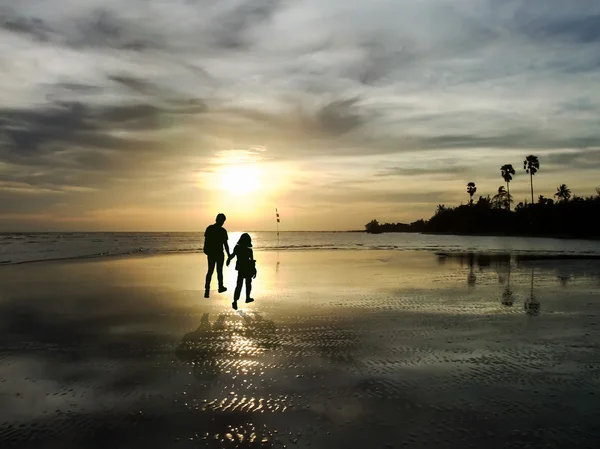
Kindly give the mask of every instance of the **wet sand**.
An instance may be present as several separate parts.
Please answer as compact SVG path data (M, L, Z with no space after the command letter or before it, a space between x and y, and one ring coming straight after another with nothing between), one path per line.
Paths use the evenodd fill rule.
M257 301L236 311L230 307L235 271L225 272L229 292L203 299L204 256L184 255L35 264L0 267L0 447L5 448L164 448L303 447L318 448L453 448L598 447L600 397L600 260L517 260L506 257L438 256L428 252L357 251L315 251L311 252L257 252L259 273L253 294Z

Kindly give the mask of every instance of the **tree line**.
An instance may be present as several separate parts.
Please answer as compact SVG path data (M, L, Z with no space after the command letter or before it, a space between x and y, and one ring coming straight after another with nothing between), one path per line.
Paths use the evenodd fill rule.
M559 185L552 199L539 195L537 202L534 201L534 189L533 178L540 168L539 157L531 155L524 159L523 168L530 179L531 202L519 202L513 210L513 198L510 193L510 184L516 172L512 164L506 164L500 167L500 174L506 184L499 187L497 193L493 196L480 196L476 203L473 198L478 189L474 182L468 182L466 191L469 197L468 204L455 207L448 207L443 204L438 205L434 215L428 220L421 219L409 224L401 223L388 223L380 224L377 220L373 220L364 226L367 233L396 232L408 232L503 235L529 235L575 237L600 237L600 188L596 188L596 194L588 197L573 196L571 191L566 184Z

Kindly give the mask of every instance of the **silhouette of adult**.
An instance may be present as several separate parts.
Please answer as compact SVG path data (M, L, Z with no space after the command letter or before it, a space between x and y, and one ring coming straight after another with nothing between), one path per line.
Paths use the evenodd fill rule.
M228 244L228 235L226 229L222 226L226 220L226 216L222 213L219 213L216 218L216 222L206 228L203 251L207 255L208 261L208 269L205 284L205 298L209 298L210 286L212 277L216 264L218 283L218 292L221 293L227 290L223 283L223 272L224 258L223 249L224 247L228 257L230 256L230 252Z

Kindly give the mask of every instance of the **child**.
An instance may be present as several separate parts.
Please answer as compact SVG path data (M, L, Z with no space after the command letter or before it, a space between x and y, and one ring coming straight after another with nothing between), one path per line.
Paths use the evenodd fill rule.
M246 281L246 303L250 303L254 301L250 296L252 285L252 279L256 277L257 273L253 254L251 238L249 234L245 233L241 235L241 236L233 251L226 262L228 267L233 258L237 256L238 258L235 268L238 272L237 284L235 289L234 298L232 305L233 309L237 310L237 302L240 296L243 282Z

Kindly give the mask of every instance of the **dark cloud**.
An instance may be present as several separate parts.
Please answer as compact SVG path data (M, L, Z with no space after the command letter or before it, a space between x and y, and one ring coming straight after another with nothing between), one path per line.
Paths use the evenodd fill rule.
M213 40L213 44L217 49L234 50L244 50L249 48L252 43L251 32L257 27L263 26L273 15L284 1L282 0L255 0L255 1L238 4L216 16L208 35Z
M151 49L162 49L165 45L160 33L150 33L140 26L133 20L128 20L108 10L98 9L62 25L52 24L38 17L24 17L15 12L7 11L0 17L0 26L6 30L11 32L29 36L38 41L53 42L57 44L80 49L87 48L109 48L125 50L141 51Z
M508 132L504 134L485 136L487 135L468 134L446 135L415 137L424 148L435 149L486 148L509 149L544 149L587 148L600 146L600 135L564 137L558 137L553 130L549 130L545 133L532 127L528 131L524 131L520 133L512 133Z
M548 155L544 158L550 166L549 171L564 171L565 166L566 168L580 170L600 170L600 149L594 150L588 150L582 151L576 151L552 153Z
M76 47L104 47L140 51L153 48L162 48L165 46L160 44L158 35L148 35L144 36L134 21L128 21L107 10L97 10L89 16L84 18L77 23L76 32L71 36L67 36L67 44Z
M13 16L7 13L0 13L0 27L11 32L30 36L36 40L42 41L46 41L50 39L52 32L51 28L41 19L37 18L32 18Z
M474 168L472 166L462 165L454 165L450 161L446 161L442 166L430 166L433 164L427 163L422 167L415 167L411 166L403 167L390 167L382 170L375 176L383 177L406 176L437 175L455 176L466 173L467 173Z
M65 146L69 147L123 150L129 148L138 148L149 143L138 137L118 137L115 132L151 131L171 126L170 122L164 119L171 115L183 116L204 110L204 105L191 102L187 104L175 104L163 109L151 104L94 105L90 104L57 102L38 109L8 109L0 110L0 135L5 145L1 154L10 159L38 155L59 150L65 150Z
M317 122L320 128L327 134L335 135L348 133L364 124L366 119L357 105L359 100L355 97L350 99L340 100L333 101L321 108L317 114Z
M564 113L585 112L600 113L600 104L586 97L578 97L566 101L559 105L559 110Z
M351 187L348 183L346 186L342 185L336 188L324 187L303 195L303 200L311 204L324 204L340 206L364 203L373 205L391 203L400 204L437 203L442 200L448 192L440 191L410 192L393 191L382 189L374 190L370 190L358 187Z
M541 39L564 40L580 44L594 43L600 41L600 14L587 15L585 10L581 10L577 16L573 17L563 17L533 16L530 14L524 14L521 16L516 16L520 19L515 23L521 27L524 33L536 39Z
M67 91L76 93L81 94L98 94L102 92L102 87L81 83L69 82L64 83L58 83L54 85L49 86L52 91Z
M120 75L114 75L107 77L111 80L116 82L133 91L136 91L147 94L155 94L159 90L156 85L146 80L130 76Z
M41 154L63 150L65 146L121 149L136 145L138 141L112 135L112 131L151 130L157 126L160 114L157 108L150 105L100 106L94 107L77 103L54 104L39 110L19 109L10 109L0 110L0 130L5 146L1 154L10 160L14 158L35 157Z

